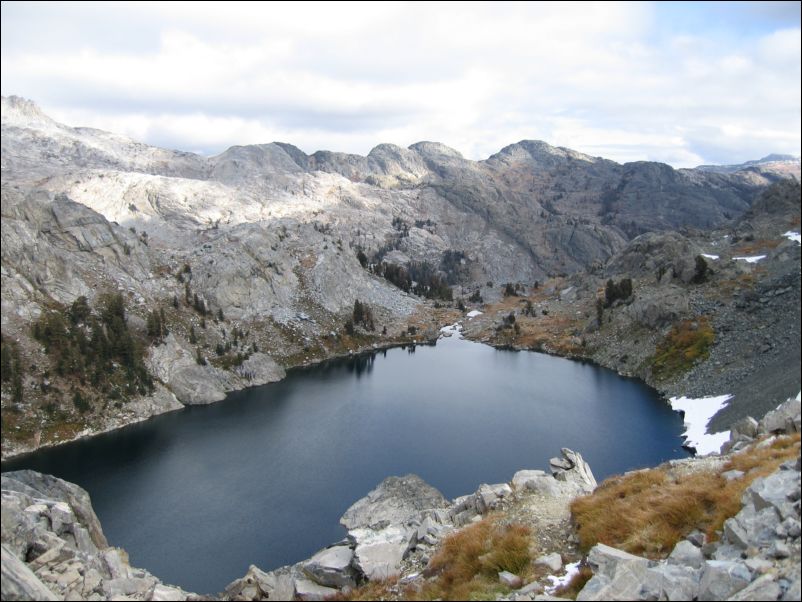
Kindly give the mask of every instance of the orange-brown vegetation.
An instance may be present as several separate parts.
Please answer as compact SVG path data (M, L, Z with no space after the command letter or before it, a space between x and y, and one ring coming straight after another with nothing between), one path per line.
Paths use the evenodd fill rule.
M763 254L779 246L783 239L759 239L751 241L745 241L738 244L732 249L733 256Z
M656 379L663 380L684 372L691 368L699 360L706 359L709 353L709 349L715 339L715 334L708 318L703 316L694 320L684 320L674 325L671 331L658 345L651 359L652 373Z
M798 457L800 453L800 435L796 434L775 441L763 449L753 447L733 456L720 472L737 469L745 473L742 478L727 481L717 471L705 471L682 475L673 474L666 468L651 469L608 479L591 495L577 499L572 505L572 513L583 551L587 551L599 542L652 558L665 557L679 540L695 529L703 530L709 538L715 539L725 520L737 514L741 508L741 495L754 479L771 474L783 461Z

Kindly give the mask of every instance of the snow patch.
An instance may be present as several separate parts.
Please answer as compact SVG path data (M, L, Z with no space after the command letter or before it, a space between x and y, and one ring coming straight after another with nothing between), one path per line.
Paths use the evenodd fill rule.
M717 260L719 259L719 255L709 254L701 253L702 257L713 260Z
M704 455L714 452L718 452L723 444L729 440L730 431L711 434L706 433L708 423L712 416L722 409L734 395L725 395L700 398L674 397L670 398L669 402L673 410L684 413L684 424L686 428L684 433L685 445L695 448L697 455Z
M580 562L565 564L565 574L559 577L552 575L546 577L551 583L551 585L546 587L545 590L547 594L551 595L559 588L568 584L571 580L579 571Z
M792 231L788 231L783 234L784 238L785 237L800 244L802 244L802 236L800 233Z
M483 312L477 310L473 310L469 312L465 315L469 318L473 318L475 317L483 314Z
M450 337L455 334L459 336L461 332L462 328L461 324L457 322L451 325L448 325L440 328L441 337Z
M756 263L765 258L767 255L759 255L757 256L747 256L733 257L734 260L743 260L749 263Z

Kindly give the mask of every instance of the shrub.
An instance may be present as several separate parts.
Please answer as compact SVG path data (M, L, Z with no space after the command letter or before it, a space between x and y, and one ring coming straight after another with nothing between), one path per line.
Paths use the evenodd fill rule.
M81 413L85 413L90 409L90 405L81 394L80 392L76 391L73 396L73 403L76 408Z
M505 297L512 296L517 296L518 292L516 286L512 283L507 282L504 286L503 294Z
M689 370L697 361L706 359L709 354L709 350L715 339L715 335L708 318L702 317L696 320L685 320L674 325L668 335L658 345L654 355L650 360L654 377L659 380L664 380Z
M695 259L695 272L694 276L690 282L697 284L703 283L707 280L708 266L707 262L703 256L697 255Z
M607 281L605 289L605 306L609 307L617 300L627 300L632 294L632 280L629 278L623 278L617 283L610 279Z

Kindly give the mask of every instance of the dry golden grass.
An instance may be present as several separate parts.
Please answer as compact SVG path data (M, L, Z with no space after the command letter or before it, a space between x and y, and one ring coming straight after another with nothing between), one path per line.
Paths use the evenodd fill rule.
M524 525L500 525L491 517L465 528L448 537L427 567L427 574L437 576L434 580L426 584L420 594L420 599L467 600L494 599L496 594L507 589L498 582L498 571L507 571L520 575L531 565L530 532Z
M553 595L562 598L574 599L575 600L578 594L589 580L593 577L593 571L589 566L583 565L567 584L554 591Z
M329 598L329 600L338 601L344 601L348 600L355 601L392 600L399 599L399 591L397 587L398 577L391 577L387 579L368 582L354 589L347 593L340 593ZM402 599L408 599L405 595Z
M732 254L736 256L764 253L777 247L782 241L778 239L757 239L759 240L750 241L741 243L734 247Z
M798 457L800 452L800 435L796 434L776 441L764 449L753 448L736 455L724 466L722 471L737 469L745 472L744 478L728 481L715 472L700 472L675 477L662 468L643 471L631 475L607 479L592 495L577 499L571 508L583 551L587 551L599 542L652 558L665 557L682 538L696 528L706 532L709 538L715 539L725 520L735 515L741 508L741 495L753 480L771 473L784 461Z

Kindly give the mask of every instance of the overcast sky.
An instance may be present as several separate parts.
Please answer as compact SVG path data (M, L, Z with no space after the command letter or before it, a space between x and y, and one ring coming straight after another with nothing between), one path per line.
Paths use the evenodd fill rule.
M440 141L477 160L521 139L538 139L619 161L658 160L677 166L740 162L774 152L800 155L800 2L687 3L447 3L288 3L48 3L2 2L2 94L31 98L53 117L70 125L87 125L122 133L150 144L213 155L232 145L286 140L309 153L323 149L365 154L378 143L389 142L405 146L420 140Z

